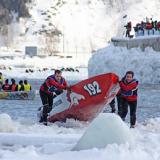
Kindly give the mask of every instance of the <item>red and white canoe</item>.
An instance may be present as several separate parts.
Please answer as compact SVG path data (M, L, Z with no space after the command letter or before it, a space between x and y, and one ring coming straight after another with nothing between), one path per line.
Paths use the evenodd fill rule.
M119 81L119 79L117 75L113 73L109 73L105 74L102 74L82 81L70 87L72 92L65 91L54 99L53 108L49 115L48 120L50 122L60 121L64 121L68 118L71 118L82 121L90 121L98 115L102 111L106 104L110 103L111 101L116 95L119 89L118 79Z

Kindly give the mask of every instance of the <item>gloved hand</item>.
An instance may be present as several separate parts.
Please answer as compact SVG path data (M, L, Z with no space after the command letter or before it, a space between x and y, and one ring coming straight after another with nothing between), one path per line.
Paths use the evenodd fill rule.
M58 95L54 92L51 94L53 94L53 98L54 98Z
M68 92L71 92L71 87L69 86L67 86L66 89Z

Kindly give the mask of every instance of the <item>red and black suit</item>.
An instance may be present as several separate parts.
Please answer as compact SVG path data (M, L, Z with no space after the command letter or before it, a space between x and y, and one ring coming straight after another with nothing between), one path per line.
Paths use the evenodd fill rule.
M122 110L121 118L124 120L125 120L125 118L128 112L128 104L130 108L130 121L131 125L135 125L136 121L136 117L137 101L137 97L138 85L138 81L135 79L134 79L130 82L128 82L124 79L120 82L120 86L121 90L120 90L122 98L121 100Z
M47 117L48 113L52 110L53 100L53 98L56 96L54 95L58 95L62 93L65 88L66 90L67 84L64 78L62 77L60 81L58 81L56 80L54 75L50 75L52 76L49 76L41 86L40 89L40 95L43 106L43 120L41 121L47 122Z

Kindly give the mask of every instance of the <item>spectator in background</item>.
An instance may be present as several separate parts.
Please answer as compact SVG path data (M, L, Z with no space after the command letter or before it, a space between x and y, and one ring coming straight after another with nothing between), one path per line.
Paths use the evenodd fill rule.
M12 78L11 80L10 91L12 92L17 91L17 85L15 79Z
M16 88L17 91L24 91L24 85L22 80L20 80L19 83Z
M127 25L123 26L126 27L126 37L129 37L130 39L130 34L132 27L132 26L131 22L128 22Z
M146 29L149 36L150 34L150 30L151 32L153 28L152 23L148 22L146 24Z
M4 84L2 86L3 91L10 91L10 86L8 82L8 79L6 79Z
M24 79L24 91L28 91L27 92L31 91L31 86L26 79L25 81Z

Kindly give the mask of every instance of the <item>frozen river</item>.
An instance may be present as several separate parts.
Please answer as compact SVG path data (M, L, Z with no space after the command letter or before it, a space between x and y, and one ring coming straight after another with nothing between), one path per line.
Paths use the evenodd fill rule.
M32 88L36 90L37 92L36 98L33 100L24 101L22 100L0 100L0 113L6 113L10 115L12 119L17 119L28 122L33 123L35 123L37 119L36 118L37 107L41 106L41 101L39 96L38 91L40 84L44 81L40 80L30 80L31 85L32 83ZM160 97L159 99L160 93L160 85L140 85L138 94L139 94L138 104L137 117L138 121L141 122L147 119L152 117L156 117L160 116ZM76 82L70 82L68 83L72 84ZM108 109L109 111L109 106Z

